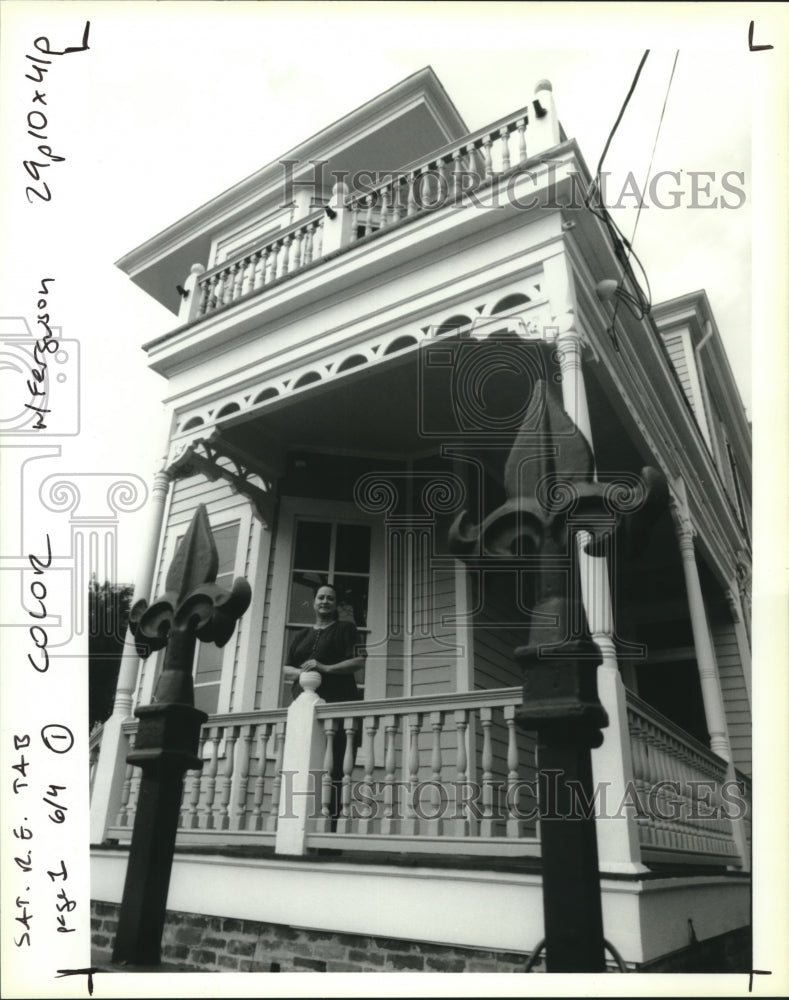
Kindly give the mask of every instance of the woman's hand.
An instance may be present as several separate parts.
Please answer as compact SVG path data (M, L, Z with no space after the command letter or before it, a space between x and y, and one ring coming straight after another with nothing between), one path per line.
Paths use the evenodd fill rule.
M324 666L315 659L309 659L302 664L301 671L302 673L306 671L316 671L320 673L324 673Z

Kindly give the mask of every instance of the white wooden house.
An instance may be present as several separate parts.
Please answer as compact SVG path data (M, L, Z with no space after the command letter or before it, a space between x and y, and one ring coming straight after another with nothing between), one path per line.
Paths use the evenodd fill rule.
M146 345L149 366L166 378L171 427L152 495L150 534L143 540L136 596L154 596L197 504L206 503L220 557L219 584L244 575L254 599L226 648L201 647L194 665L196 704L210 715L202 739L203 772L187 774L168 909L175 913L311 933L315 954L342 940L346 967L374 968L348 956L354 944L384 939L414 958L410 966L381 959L378 968L422 968L431 948L451 951L456 968L518 968L543 938L538 826L533 802L534 740L513 722L523 692L511 651L525 639L529 592L516 562L474 568L448 554L447 527L463 508L475 515L500 503L503 463L537 378L544 378L592 445L598 478L633 485L642 466L655 465L667 478L672 500L638 555L620 549L588 560L583 595L589 631L603 653L597 683L610 723L592 762L610 814L597 819L605 936L630 967L647 967L700 941L724 942L749 922L750 653L750 431L707 297L702 290L656 306L643 319L620 307L604 292L622 273L601 219L577 200L592 179L578 147L559 125L549 82L540 82L524 107L471 135L432 70L425 68L129 252L118 264L139 287L177 314L173 330ZM124 762L136 729L133 707L150 702L161 655L140 662L129 645L124 656L113 715L95 737L92 761L92 899L105 916L120 901L139 776ZM319 706L317 732L288 729L289 696L281 674L290 633L311 619L309 587L327 577L338 583L343 614L354 617L368 644L363 702ZM290 743L313 740L305 759L322 760L325 733L337 726L362 728L362 746L344 765L349 783L373 782L372 806L350 801L334 831L320 814L295 827L285 816L294 788L280 772ZM216 951L176 950L164 954L199 967L223 968ZM269 969L273 950L258 946L227 968ZM457 790L468 785L480 793L471 803ZM633 808L634 789L649 809Z

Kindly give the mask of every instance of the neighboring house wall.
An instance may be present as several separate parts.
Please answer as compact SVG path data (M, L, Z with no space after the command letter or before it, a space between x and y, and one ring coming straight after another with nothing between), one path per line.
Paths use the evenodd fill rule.
M748 775L752 773L751 734L752 730L750 705L741 662L734 624L729 621L711 624L711 630L720 678L733 761L736 766Z

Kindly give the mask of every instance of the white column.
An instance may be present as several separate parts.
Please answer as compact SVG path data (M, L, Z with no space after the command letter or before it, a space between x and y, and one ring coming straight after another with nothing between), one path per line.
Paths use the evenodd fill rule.
M633 780L633 773L625 691L618 667L615 649L613 615L606 555L593 556L584 550L590 538L588 531L576 533L576 541L582 600L591 636L603 658L597 672L598 695L610 722L603 732L603 744L592 752L592 763L595 786L601 790L601 809L612 819L598 813L597 832L599 863L602 871L645 871L646 867L641 863L637 825L632 807L627 806L620 812L620 804L630 800L628 785ZM593 449L591 426L582 368L582 341L575 324L573 309L569 308L560 319L557 341L564 408Z
M289 706L282 762L282 782L275 845L276 854L302 855L306 853L307 822L311 815L320 814L321 798L321 783L317 773L323 766L324 732L315 716L316 706L325 702L316 694L322 678L317 671L309 671L299 679L303 692Z
M526 134L528 157L552 149L560 143L560 130L552 90L552 84L547 80L541 80L536 84L532 106L529 111L529 123Z
M96 771L91 800L90 843L100 843L104 840L108 826L113 822L118 810L126 766L126 741L122 732L122 725L131 715L140 661L132 634L127 630L120 666L112 715L104 724L99 759ZM163 469L155 473L150 502L149 523L143 538L144 544L132 599L132 605L141 599L151 600L157 554L170 482L170 475Z
M342 182L336 182L333 188L332 195L328 206L329 212L324 220L324 232L322 246L322 255L326 256L349 244L352 238L351 228L352 224L352 211L345 205L348 192L346 185Z
M180 323L184 324L192 321L197 317L201 292L199 284L199 280L206 268L200 263L194 263L191 268L189 276L185 279L184 288L185 294L182 298L178 317Z
M677 480L671 499L686 586L689 609L706 722L710 738L710 748L726 761L732 760L718 668L708 624L696 559L694 540L695 531L690 516L683 483Z

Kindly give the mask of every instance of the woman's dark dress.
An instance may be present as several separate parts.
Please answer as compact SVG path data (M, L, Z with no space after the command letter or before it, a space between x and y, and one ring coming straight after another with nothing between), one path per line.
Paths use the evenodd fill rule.
M298 669L308 660L313 659L324 665L329 666L364 654L363 645L353 621L335 621L324 629L306 628L295 636L290 648L287 664ZM345 674L323 673L317 693L326 703L361 700L361 694L352 673ZM332 829L340 810L343 767L346 744L346 737L341 722L333 740L332 795L331 807ZM294 699L303 691L297 677L291 686ZM361 734L358 728L354 738L355 748L361 744Z
M309 659L315 659L320 663L328 666L363 655L363 647L355 625L348 621L336 621L323 629L305 628L295 636L290 648L287 664L298 669ZM317 693L325 702L360 700L360 694L353 674L329 674L321 674L321 684ZM302 690L297 678L292 685L293 698L297 697Z

